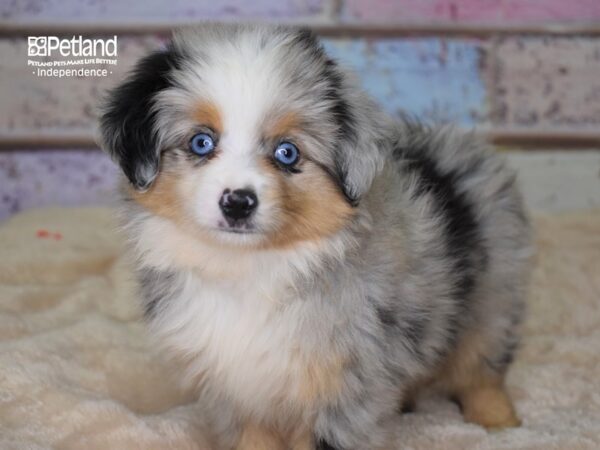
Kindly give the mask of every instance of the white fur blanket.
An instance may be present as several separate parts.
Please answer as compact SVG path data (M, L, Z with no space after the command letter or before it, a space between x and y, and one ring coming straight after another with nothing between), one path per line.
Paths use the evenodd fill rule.
M190 394L178 390L167 368L148 346L126 263L119 256L120 245L107 209L53 209L28 212L14 217L0 227L0 449L178 449L207 448L201 410ZM415 413L398 416L398 449L600 449L600 212L536 218L539 251L529 303L529 314L522 348L507 381L524 426L491 434L477 426L464 423L457 407L448 401L432 397L420 400Z

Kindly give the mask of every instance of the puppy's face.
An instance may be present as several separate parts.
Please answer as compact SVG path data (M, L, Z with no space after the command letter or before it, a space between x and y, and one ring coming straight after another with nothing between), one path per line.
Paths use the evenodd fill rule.
M309 33L266 28L225 27L178 35L168 50L153 55L142 62L129 80L115 91L103 119L105 144L119 161L132 184L129 190L131 198L151 212L175 222L200 238L233 245L271 247L286 247L305 240L315 240L332 234L344 227L353 216L358 195L348 178L351 165L348 160L349 146L355 145L361 119L345 96L342 76ZM366 172L358 177L369 178Z

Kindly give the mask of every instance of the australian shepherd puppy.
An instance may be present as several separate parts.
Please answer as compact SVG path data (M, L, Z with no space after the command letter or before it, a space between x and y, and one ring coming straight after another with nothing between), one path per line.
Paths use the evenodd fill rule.
M209 25L176 33L169 46L142 59L126 81L111 92L101 119L102 144L124 172L122 220L139 278L148 327L169 355L174 355L181 378L192 384L212 421L216 449L320 449L359 450L388 448L400 410L409 407L422 387L437 387L459 402L466 420L491 428L516 426L519 422L504 386L504 377L517 345L531 250L529 226L515 182L515 176L494 153L471 136L444 129L430 129L412 121L388 117L326 53L310 31L265 26Z

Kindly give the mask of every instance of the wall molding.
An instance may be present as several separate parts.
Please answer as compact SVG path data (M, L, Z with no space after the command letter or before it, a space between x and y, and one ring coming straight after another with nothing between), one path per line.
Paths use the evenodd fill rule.
M600 131L557 127L556 129L538 128L500 127L489 127L483 126L474 128L474 133L496 145L511 147L522 147L546 149L551 148L600 148ZM98 143L94 130L39 131L35 130L24 130L4 133L0 137L0 151L20 149L76 148L81 149L98 149Z

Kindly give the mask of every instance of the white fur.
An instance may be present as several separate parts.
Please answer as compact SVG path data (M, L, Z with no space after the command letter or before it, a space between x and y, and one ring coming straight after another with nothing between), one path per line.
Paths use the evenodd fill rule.
M314 308L314 303L291 285L290 281L313 272L330 258L341 260L352 244L343 234L321 241L307 242L291 249L253 252L233 247L214 246L192 237L167 220L157 217L144 217L135 228L134 248L145 266L167 269L178 268L180 277L184 278L184 289L177 297L177 302L167 306L151 324L157 343L180 356L187 355L193 358L182 377L184 383L194 383L201 388L204 376L212 380L209 395L219 395L231 398L245 415L272 421L279 419L272 406L282 400L287 401L286 408L294 415L311 411L302 411L302 376L307 362L318 353L318 349L307 348L305 320Z

